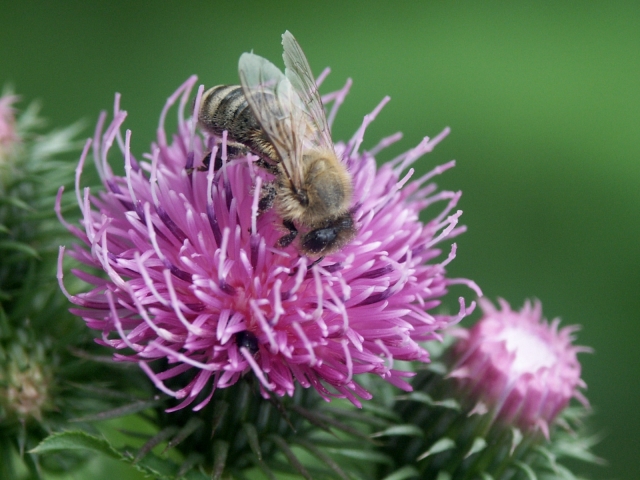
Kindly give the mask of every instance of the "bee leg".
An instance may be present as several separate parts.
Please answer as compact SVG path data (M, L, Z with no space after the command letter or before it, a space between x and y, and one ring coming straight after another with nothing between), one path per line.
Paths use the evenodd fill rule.
M272 181L263 185L261 189L260 195L260 199L258 205L258 215L272 208L277 193L275 185Z
M243 154L246 154L246 150L243 146L227 145L227 157L232 158L237 157ZM212 153L210 150L205 156L202 161L202 166L198 167L197 171L209 171ZM222 166L222 149L218 148L215 158L214 168L213 169L216 173Z
M325 257L326 256L322 256L312 262L307 268L308 271L310 269L321 262Z
M277 245L280 248L285 248L291 244L298 234L298 232L294 224L289 220L284 220L283 225L290 231L278 240Z
M205 156L202 161L202 165L196 170L205 172L209 170L210 166L212 152L208 152ZM214 166L214 172L220 169L222 165L222 161L219 155L220 154L216 154Z
M266 160L261 157L259 157L255 164L266 171L275 176L277 176L279 172L278 171L277 165L275 165L266 161Z

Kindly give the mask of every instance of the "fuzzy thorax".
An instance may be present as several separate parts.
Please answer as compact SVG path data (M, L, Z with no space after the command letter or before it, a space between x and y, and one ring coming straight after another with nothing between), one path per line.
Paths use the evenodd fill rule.
M318 228L324 226L328 221L342 216L348 211L351 202L352 192L351 178L345 167L333 152L310 151L304 154L302 159L300 188L296 188L289 177L285 174L279 175L277 201L277 209L280 216L285 220L295 221L308 228ZM281 163L278 168L283 168Z

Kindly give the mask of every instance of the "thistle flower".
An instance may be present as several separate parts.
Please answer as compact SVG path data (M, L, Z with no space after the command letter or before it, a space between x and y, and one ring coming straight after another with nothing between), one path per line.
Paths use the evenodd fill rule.
M542 320L540 302L526 303L520 312L514 312L505 301L500 300L501 309L497 309L488 301L480 299L485 314L471 330L452 329L454 336L447 336L448 347L429 345L435 360L413 379L414 392L399 397L394 409L406 425L393 431L395 437L383 448L396 462L395 468L412 468L420 478L492 478L498 480L536 478L577 478L559 462L566 458L593 463L603 463L589 450L599 439L585 434L584 418L589 414L588 402L578 389L584 387L576 354L590 349L573 345L575 327L558 328L559 320L548 323ZM580 401L580 406L568 406L572 397ZM390 475L389 467L383 467L381 474Z
M588 402L579 389L587 386L580 377L581 369L576 353L590 351L589 348L573 345L573 333L579 328L575 325L558 329L560 320L556 319L549 324L542 319L541 304L537 300L533 305L528 300L519 312L513 312L506 300L498 300L502 310L496 309L489 301L482 299L481 304L485 316L469 331L461 331L462 338L455 348L456 364L450 376L458 379L460 384L478 403L477 410L489 409L500 422L514 425L527 432L541 431L548 439L550 426L572 398L576 398L586 407Z
M372 396L356 380L359 374L372 373L405 390L412 389L405 379L413 374L394 368L394 360L429 362L429 354L418 342L439 338L438 331L459 321L476 306L461 299L458 315L433 314L450 284L463 283L479 291L473 282L445 277L445 267L455 256L455 243L444 260L435 260L441 253L437 246L465 230L457 224L461 211L453 212L461 193L439 192L428 180L455 165L452 161L409 183L412 172L402 173L446 136L448 129L433 139L425 138L418 146L377 170L374 155L401 135L390 136L369 152L358 153L366 128L389 98L376 108L349 142L334 145L352 175L354 191L353 211L358 232L353 242L317 263L299 253L295 245L282 249L273 247L284 232L274 209L258 214L261 187L271 178L254 164L254 155L226 158L226 139L201 138L192 117L184 118L196 77L190 78L170 97L161 113L157 141L140 161L130 152L130 130L123 137L120 131L126 116L116 95L113 120L103 133L105 114L100 117L93 141L86 144L77 170L76 193L84 229L66 225L85 245L76 247L68 254L85 265L106 272L106 279L76 269L73 273L93 286L91 290L74 296L66 292L62 280L63 247L59 261L60 285L89 327L103 332L98 342L116 350L115 359L138 362L160 390L182 401L176 410L200 400L194 409L204 408L216 389L229 387L251 370L260 383L262 394L293 395L296 381L304 388L314 387L324 399L347 398L356 405ZM106 190L95 196L80 188L80 175L92 144L94 160ZM115 176L106 160L115 141L124 159L125 176ZM164 126L167 112L179 99L178 128L170 143ZM350 82L340 91L324 96L324 103L334 102L328 118L332 121L349 88ZM418 220L421 209L443 200L447 205L427 224ZM208 149L221 152L222 165L216 172L213 161L200 165ZM199 88L194 105L197 109L203 88ZM166 359L152 369L151 361Z

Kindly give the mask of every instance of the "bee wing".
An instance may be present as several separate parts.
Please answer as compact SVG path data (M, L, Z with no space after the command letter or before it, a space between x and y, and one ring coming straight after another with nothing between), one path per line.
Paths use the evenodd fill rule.
M290 81L277 67L267 60L257 55L250 53L243 53L239 61L239 75L243 91L252 112L276 149L282 160L282 165L287 176L295 189L302 187L302 162L303 143L308 127L304 112L304 107L300 98L295 91Z
M315 80L308 62L298 42L290 32L286 31L282 36L283 57L286 68L285 73L303 104L310 130L306 137L310 135L316 138L310 138L317 146L333 151L333 144L323 104Z

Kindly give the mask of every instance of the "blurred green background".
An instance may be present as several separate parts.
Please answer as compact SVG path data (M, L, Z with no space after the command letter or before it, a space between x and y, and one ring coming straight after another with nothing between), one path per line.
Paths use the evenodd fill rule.
M92 125L101 109L112 109L113 94L120 91L136 154L148 150L165 98L190 75L196 73L204 84L237 83L237 57L251 49L281 65L280 35L288 28L299 39L316 75L327 65L333 70L322 89L323 93L341 86L349 76L355 83L334 127L334 139L349 138L366 114L388 93L392 100L368 131L364 148L399 129L405 135L401 143L380 156L383 161L450 126L453 133L431 154L417 164L418 174L455 157L458 166L438 180L446 188L464 190L461 205L469 231L459 239L458 257L449 268L453 275L474 279L492 300L501 295L518 308L526 298L540 297L547 317L561 316L564 324L582 324L577 343L594 347L595 354L581 356L589 398L595 407L594 430L605 435L595 452L609 460L609 466L594 468L590 475L597 479L640 479L640 394L638 341L640 337L640 2L397 2L393 6L388 2L126 2L34 2L1 0L0 5L0 85L9 81L25 100L41 99L52 126L62 126L84 118ZM92 479L114 478L112 469L94 468Z

